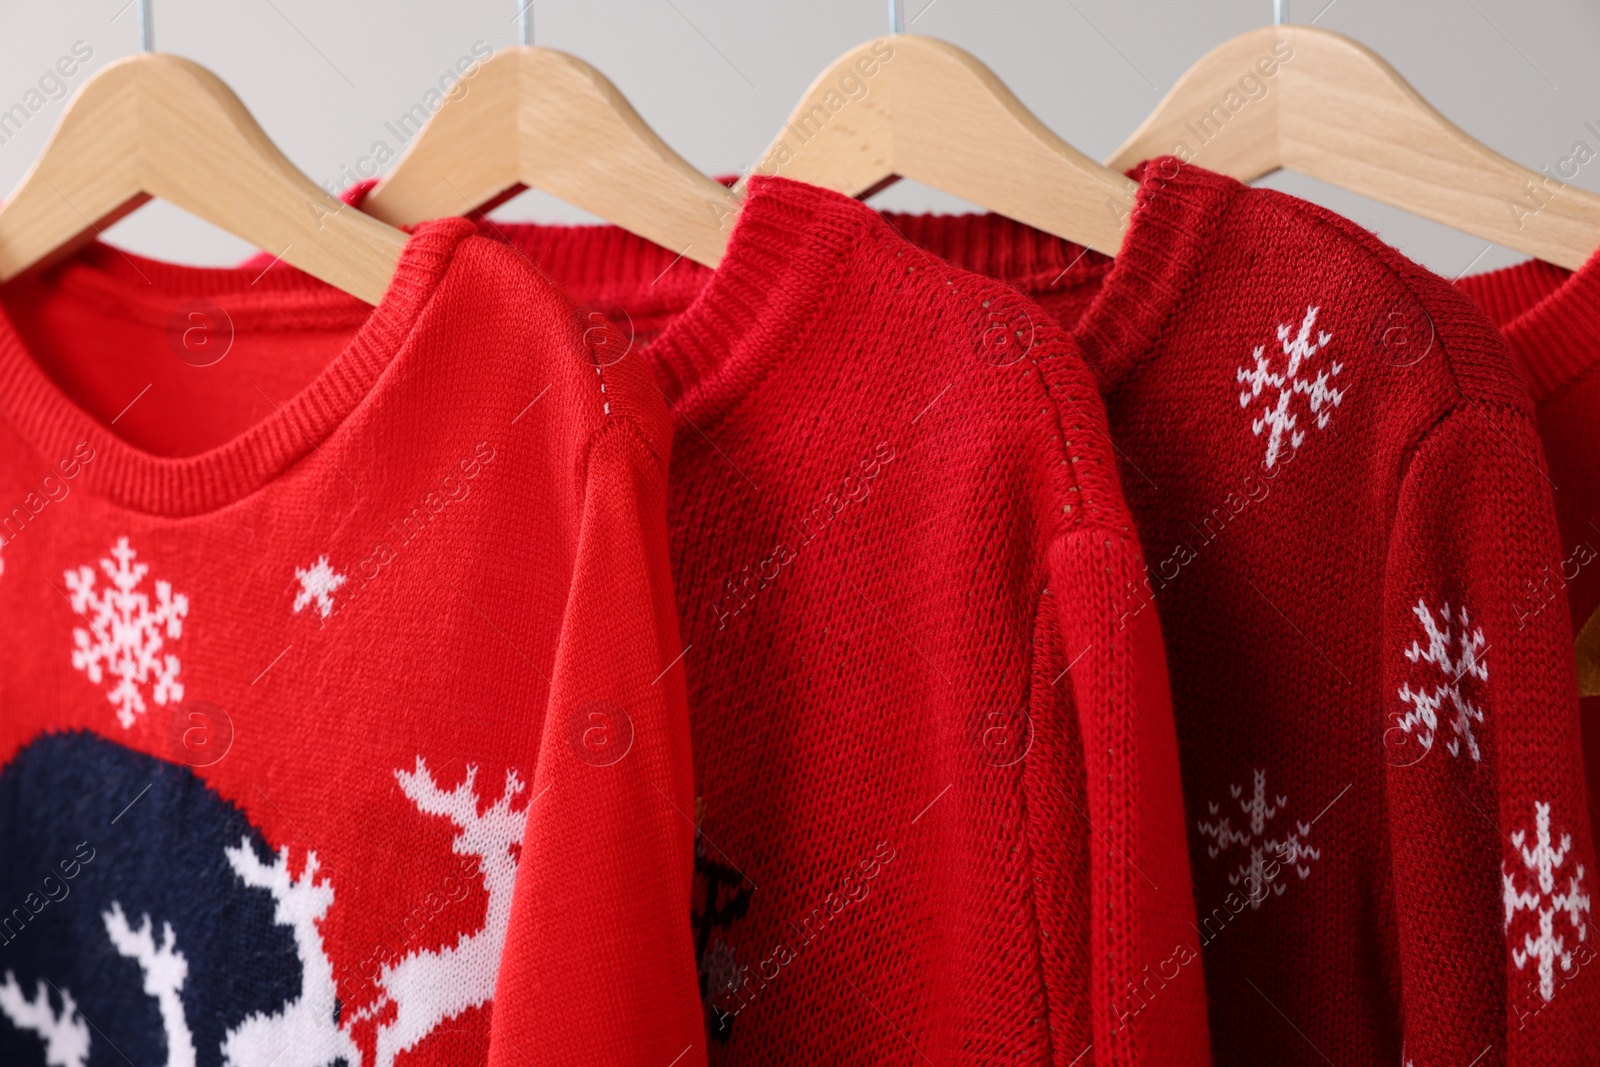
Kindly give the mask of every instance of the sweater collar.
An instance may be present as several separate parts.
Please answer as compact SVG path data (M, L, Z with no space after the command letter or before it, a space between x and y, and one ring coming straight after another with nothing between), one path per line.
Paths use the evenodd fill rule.
M511 242L580 302L621 300L633 316L672 320L649 351L671 403L751 340L756 315L783 305L794 316L807 309L803 299L777 289L792 284L807 293L821 291L830 276L845 267L849 247L886 230L958 267L1001 280L1035 296L1053 289L1093 286L1100 290L1076 330L1085 357L1108 390L1153 350L1152 342L1202 266L1227 207L1245 187L1230 179L1166 156L1131 171L1140 187L1122 250L1114 260L1001 216L880 214L858 200L779 177L754 177L722 265L714 272L615 227L480 222L486 232Z
M691 419L719 393L706 385L712 377L735 387L764 360L751 352L758 313L790 328L817 308L806 301L847 265L848 249L874 234L898 237L961 268L1005 282L1031 295L1086 285L1099 291L1075 329L1083 354L1107 392L1154 351L1153 341L1202 266L1228 205L1246 186L1173 157L1160 157L1129 172L1140 185L1123 246L1114 260L1002 216L882 213L841 194L779 177L753 177L723 261L715 272L615 226L502 223L479 216L481 232L507 241L581 303L621 302L630 316L667 324L648 351L669 404L697 393L693 407L678 411ZM372 183L355 186L344 197L358 207ZM759 335L770 342L779 338L763 329Z
M1148 160L1129 173L1140 184L1122 245L1094 299L1074 330L1083 355L1098 377L1103 395L1113 393L1129 374L1154 355L1159 337L1216 245L1216 235L1235 199L1248 188L1232 179L1169 156Z
M349 342L312 382L242 434L209 451L186 457L162 457L133 446L78 405L42 370L4 309L0 307L0 417L31 447L47 459L69 454L80 441L94 448L95 462L82 468L86 488L118 506L153 515L184 517L219 509L258 490L317 446L356 408L409 339L420 314L444 278L459 244L476 230L462 219L422 225L406 245L388 289L375 309L293 270L262 275L246 269L191 268L162 263L96 244L48 272L44 283L72 292L76 298L114 303L120 311L136 319L159 321L182 300L203 297L224 307L236 328L289 316L324 323L361 323Z
M851 198L786 178L756 176L751 179L721 263L714 271L616 226L501 223L481 215L470 216L480 233L507 242L576 302L610 313L609 300L624 302L628 316L664 324L648 346L648 356L658 385L679 418L697 426L737 401L773 365L806 338L806 326L825 305L822 294L848 267L852 247L885 233L889 225L871 208ZM375 183L365 182L351 188L341 197L358 208ZM277 264L267 273L295 273Z
M481 233L510 242L579 302L627 299L630 313L641 305L664 314L675 314L694 300L712 277L712 270L611 224L572 225L524 222L502 222L479 217ZM958 215L882 212L881 221L907 241L961 269L1006 282L1029 293L1091 281L1097 284L1111 260L1107 257L1000 215L985 213Z
M686 269L671 286L697 290L685 309L671 320L647 349L658 383L679 419L702 429L743 399L771 369L808 341L813 321L828 307L828 293L850 269L855 249L883 236L888 227L871 207L834 192L777 177L754 177L751 182L722 261L716 270ZM663 274L646 281L644 275L660 258L653 253L609 265L613 272L620 266L633 282L651 289L662 284ZM579 271L609 269L592 244L594 233L582 264L563 264ZM684 265L666 252L669 274ZM574 277L551 271L564 284L574 283ZM546 255L565 253L559 245L546 250ZM614 231L606 239L627 240Z
M1600 363L1600 250L1574 273L1538 260L1529 260L1510 267L1462 278L1456 284L1498 324L1524 371L1536 404L1565 388Z
M1154 342L1202 269L1230 205L1246 187L1230 178L1163 156L1132 171L1140 187L1121 250L1107 270L1102 257L1089 258L1082 248L994 216L887 218L861 202L824 189L776 177L753 177L725 257L684 313L670 323L650 349L668 399L690 421L716 417L718 408L736 401L774 359L805 336L833 281L851 268L852 251L878 238L907 239L948 261L1034 291L1070 272L1076 281L1092 283L1103 274L1103 283L1075 332L1083 353L1107 393L1157 350Z

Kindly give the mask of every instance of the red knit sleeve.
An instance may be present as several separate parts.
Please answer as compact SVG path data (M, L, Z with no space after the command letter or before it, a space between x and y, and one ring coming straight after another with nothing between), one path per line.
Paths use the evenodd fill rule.
M1069 686L1084 750L1087 811L1074 813L1091 841L1090 1000L1095 1063L1180 1065L1210 1063L1204 980L1194 921L1194 901L1184 834L1184 814L1176 736L1164 650L1154 605L1129 591L1144 591L1145 570L1138 542L1132 536L1088 526L1058 537L1051 554L1051 591L1058 608L1062 645L1069 666L1059 684ZM1070 1048L1062 1063L1084 1051Z
M694 809L685 682L667 548L665 467L630 421L614 417L591 441L574 576L562 622L505 947L495 996L491 1066L545 1063L704 1065L707 1055L689 925ZM542 547L529 544L528 555L536 560Z
M1398 498L1387 563L1383 630L1384 680L1379 734L1386 781L1406 1058L1417 1063L1498 1062L1503 1048L1510 1064L1593 1063L1600 1026L1600 976L1594 975L1590 901L1595 871L1582 772L1573 661L1564 602L1530 613L1515 592L1560 555L1549 485L1537 436L1527 415L1470 401L1437 424L1415 449Z

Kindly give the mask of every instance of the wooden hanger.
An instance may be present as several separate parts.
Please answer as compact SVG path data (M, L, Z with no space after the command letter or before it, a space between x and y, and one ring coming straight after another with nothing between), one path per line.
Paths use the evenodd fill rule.
M86 82L65 110L42 154L0 210L0 282L69 253L153 196L173 203L332 285L375 305L382 298L407 239L406 234L344 206L289 163L222 80L195 63L176 56L146 51L111 63Z
M1137 185L1121 174L1099 164L1060 139L1026 108L993 72L968 52L941 40L897 33L847 51L815 80L752 172L794 178L863 199L901 177L913 179L1049 233L1110 255L1118 252ZM898 5L891 5L891 19L898 30Z
M526 43L491 56L470 78L467 91L451 96L425 126L392 171L364 200L363 210L394 225L410 225L429 219L490 209L524 187L539 189L704 265L715 267L720 261L741 202L734 192L695 169L660 139L604 74L568 53ZM531 41L527 9L523 8L523 40Z
M1174 154L1247 183L1283 167L1570 269L1579 268L1600 245L1600 196L1523 166L1493 151L1444 118L1374 51L1338 33L1308 25L1280 25L1248 32L1219 45L1189 69L1109 162L1110 167L1124 170L1150 157Z

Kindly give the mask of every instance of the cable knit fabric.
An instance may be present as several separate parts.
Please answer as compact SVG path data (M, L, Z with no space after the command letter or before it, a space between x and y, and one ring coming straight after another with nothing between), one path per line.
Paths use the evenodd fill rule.
M210 271L166 266L100 246L0 292L0 609L9 630L0 652L0 1055L4 1064L295 1064L704 1063L706 1049L688 923L694 842L687 711L665 525L669 414L639 361L612 364L621 337L582 316L515 252L453 219L420 227L376 310L293 272Z
M1563 559L1532 407L1502 339L1468 300L1355 225L1289 196L1254 189L1167 158L1141 170L1138 209L1115 261L1001 219L886 215L884 223L945 261L1008 280L1075 333L1108 406L1111 440L1149 567L1124 589L1119 613L1134 620L1160 614L1171 672L1199 918L1190 938L1204 947L1214 1051L1222 1063L1587 1063L1598 1054L1600 984L1592 980L1591 894L1595 879L1565 609L1528 613L1523 589ZM637 338L655 337L715 276L617 230L488 224L587 305L605 310ZM682 517L674 519L680 587L694 587L695 549ZM658 377L673 400L686 390L678 360L657 360ZM710 675L691 687L692 702L729 699ZM1169 1009L1158 994L1130 1002L1149 1018ZM680 444L699 432L680 417ZM686 632L702 606L682 607Z

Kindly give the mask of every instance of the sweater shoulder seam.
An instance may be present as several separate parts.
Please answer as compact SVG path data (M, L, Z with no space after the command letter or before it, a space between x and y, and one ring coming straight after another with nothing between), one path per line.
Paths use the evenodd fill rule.
M1356 251L1391 284L1408 296L1426 316L1432 340L1438 345L1449 384L1462 401L1516 410L1519 405L1485 395L1476 390L1469 393L1462 380L1457 351L1482 347L1453 330L1448 338L1439 328L1434 312L1447 302L1459 300L1470 306L1470 298L1383 242L1377 235L1359 225L1291 195L1263 189L1254 191L1281 202L1301 220L1320 234ZM1485 321L1485 337L1500 337L1499 331ZM1460 401L1445 408L1437 421L1441 421L1460 406ZM1516 373L1507 347L1507 372L1514 380ZM1531 399L1524 405L1531 408Z
M667 478L668 466L666 459L657 448L648 429L635 416L624 414L611 414L604 417L605 421L590 432L585 439L582 461L582 484L586 492L595 475L593 460L594 453L605 437L615 434L621 434L633 438L649 458L655 473L663 479Z
M1032 371L1024 388L1045 400L1052 416L1051 433L1044 433L1046 449L1061 462L1051 464L1058 469L1045 472L1056 509L1047 539L1047 544L1063 534L1087 528L1102 529L1121 538L1133 538L1131 513L1122 494L1113 455L1108 447L1098 450L1104 474L1086 480L1071 446L1067 413L1085 406L1084 417L1100 423L1110 441L1109 422L1092 371L1070 333L1050 317L1026 293L1009 284L952 265L936 255L906 241L909 249L921 257L926 268L918 272L920 285L935 293L946 287L933 285L931 278L973 286L969 291L989 301L1024 302L1030 329L1044 337L1030 344L1024 357ZM1043 364L1054 359L1076 360L1082 373L1059 383ZM1063 477L1059 467L1068 468Z
M1452 425L1475 409L1482 412L1490 411L1521 425L1537 438L1536 421L1531 413L1514 404L1498 401L1469 399L1463 395L1451 403L1442 407L1425 427L1420 428L1403 452L1399 473L1402 484L1409 476L1410 471L1419 454L1434 441L1443 436Z

